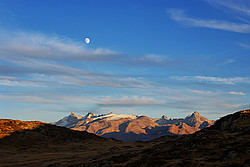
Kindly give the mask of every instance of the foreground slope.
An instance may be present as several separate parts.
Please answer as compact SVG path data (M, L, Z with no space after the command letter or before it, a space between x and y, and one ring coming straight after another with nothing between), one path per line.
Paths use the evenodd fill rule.
M85 131L104 137L109 138L113 138L124 141L136 141L141 140L145 141L150 140L166 135L177 135L190 134L212 125L214 121L209 120L206 118L201 116L198 112L195 112L189 115L184 119L183 118L177 119L168 119L165 115L158 119L153 119L149 117L145 116L129 115L119 115L111 113L107 114L97 115L90 113L83 117L81 116L77 116L73 113L67 116L55 123L55 125L66 127L74 130Z
M76 131L63 127L52 125L37 121L24 121L5 119L0 119L0 136L1 134L0 143L0 166L6 167L10 166L14 167L29 166L33 167L46 166L95 166L97 162L107 163L105 159L120 155L121 152L127 153L130 152L138 152L143 149L153 147L154 142L148 144L137 142L126 143L112 139L108 139L83 131Z

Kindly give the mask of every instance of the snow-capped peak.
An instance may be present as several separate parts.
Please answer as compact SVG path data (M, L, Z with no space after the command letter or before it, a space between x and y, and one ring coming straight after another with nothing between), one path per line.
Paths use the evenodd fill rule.
M93 113L90 112L86 114L83 118L84 120L87 119L97 116Z
M88 119L92 118L92 120L102 119L109 120L118 120L124 118L136 119L137 117L136 115L132 115L124 114L120 115L114 114L111 112L107 114L96 115L92 113L88 113L84 118L84 119Z
M90 122L98 120L105 120L109 121L118 120L123 118L132 119L136 119L139 117L135 115L122 114L122 115L113 114L112 112L107 114L95 115L95 114L90 112L85 115L84 117L80 116L76 116L73 111L69 116L67 116L55 123L54 124L58 126L61 126L69 128L73 127L76 124L80 121L85 121L86 119L86 122Z
M98 115L94 117L94 120L99 119L105 119L109 117L115 116L117 114L109 113L108 114L104 114Z
M78 115L77 117L74 113L75 112L70 112L72 113L68 116L67 116L55 123L55 125L59 126L68 127L68 128L72 126L71 125L77 122L78 122L78 120L82 119L82 116Z

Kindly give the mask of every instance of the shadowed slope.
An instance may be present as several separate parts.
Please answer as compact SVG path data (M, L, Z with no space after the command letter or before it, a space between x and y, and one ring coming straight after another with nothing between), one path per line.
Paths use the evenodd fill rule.
M2 137L0 140L0 166L38 166L92 166L96 164L95 162L105 161L106 158L118 155L122 152L126 153L129 152L137 152L143 149L151 147L154 143L147 144L138 142L125 143L117 140L103 138L85 131L76 131L66 128L35 121L21 121L17 120L1 119L0 122L0 130Z

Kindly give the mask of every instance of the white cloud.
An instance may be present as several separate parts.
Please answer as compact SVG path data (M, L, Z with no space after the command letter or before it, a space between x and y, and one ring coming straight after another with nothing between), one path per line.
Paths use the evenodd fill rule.
M195 76L194 78L200 81L207 81L219 83L228 84L242 83L243 82L250 83L250 79L248 78L239 77L229 78L213 77L199 76Z
M174 76L170 77L171 79L182 80L187 80L203 82L203 81L207 82L211 82L219 84L227 84L232 85L234 84L245 83L249 84L250 82L250 78L246 77L238 77L228 78L216 77L200 76Z
M233 59L230 59L226 60L226 61L221 64L224 65L230 64L235 62L235 60Z
M0 85L7 86L38 86L37 84L31 81L27 80L22 80L15 77L4 76L0 76Z
M220 7L225 7L232 10L240 13L244 15L250 15L250 5L248 1L249 0L208 0L206 1L212 5L214 5Z
M204 95L213 93L210 91L204 91L196 90L188 89L188 91L192 93L197 94Z
M194 27L200 27L216 29L241 33L250 33L250 24L242 23L231 22L227 21L221 20L205 19L195 18L190 17L185 14L184 10L176 9L170 9L167 11L170 15L171 19L172 19L177 22L183 24L187 26Z
M233 91L229 92L229 94L236 95L245 95L245 93L241 92L236 92Z

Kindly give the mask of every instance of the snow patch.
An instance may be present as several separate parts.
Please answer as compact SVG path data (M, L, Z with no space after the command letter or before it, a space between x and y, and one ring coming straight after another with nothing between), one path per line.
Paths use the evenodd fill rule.
M135 119L138 117L135 115L129 115L125 114L121 115L115 115L114 113L114 115L106 119L107 120L118 120L124 118Z

